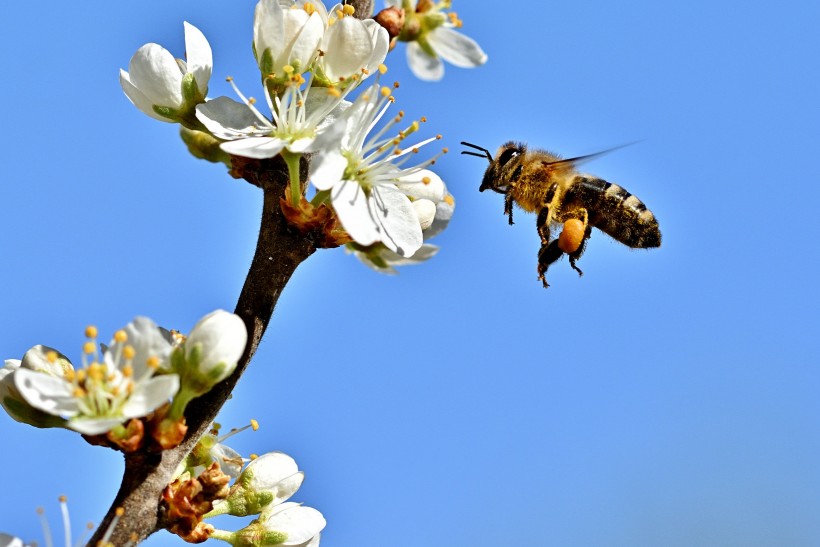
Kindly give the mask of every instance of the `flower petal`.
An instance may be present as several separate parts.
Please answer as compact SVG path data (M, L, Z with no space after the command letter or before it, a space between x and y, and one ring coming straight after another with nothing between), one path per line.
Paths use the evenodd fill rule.
M268 134L273 128L271 124L266 125L246 104L236 101L228 97L223 96L197 105L196 110L196 115L199 121L215 136L220 139L231 140L253 136L262 136Z
M270 137L250 137L242 139L226 142L220 145L223 150L229 154L256 159L264 159L273 157L279 154L285 147L287 143L281 139Z
M121 86L128 99L141 111L151 117L160 121L171 123L175 121L164 117L155 112L151 100L135 86L130 80L129 73L120 68L120 80Z
M429 228L432 224L434 220L436 212L436 206L434 202L426 199L420 199L412 202L412 205L417 216L419 224L422 230Z
M67 417L75 416L79 412L78 401L73 396L71 384L65 380L23 368L18 368L13 375L14 385L20 394L29 405L54 416Z
M187 71L193 74L199 90L203 97L207 94L209 80L211 75L213 63L212 52L211 48L207 40L203 34L199 29L187 22L184 22L185 40L187 63Z
M433 48L443 59L456 66L464 68L471 68L485 63L487 59L487 55L474 40L448 27L442 26L437 28L429 34L428 39L429 43Z
M319 190L329 190L335 185L341 181L344 171L348 164L347 159L343 156L339 150L329 150L329 151L316 153L311 159L310 168L311 172L310 176L312 184Z
M397 187L390 185L380 185L373 188L368 204L371 213L381 227L382 231L381 241L390 249L402 256L411 256L416 252L423 242L422 232L417 216L409 199Z
M407 195L416 199L427 199L436 203L442 200L446 193L446 188L442 179L434 172L426 169L422 169L414 173L400 177L397 181L397 185L400 190Z
M67 421L67 427L80 433L87 435L98 435L106 433L122 423L125 420L121 418L81 418Z
M325 32L322 43L322 50L326 52L319 61L323 67L326 75L331 81L338 81L342 79L348 79L354 74L360 74L362 68L366 68L370 59L374 47L372 35L366 25L359 19L352 17L342 17Z
M436 213L435 218L431 226L424 231L423 235L425 240L429 239L441 232L447 227L454 213L455 201L449 194L444 199L436 204Z
M42 345L36 345L27 351L20 363L20 367L30 370L58 378L65 379L69 373L73 371L72 364L66 356L53 348ZM48 358L48 353L55 352L57 359L52 363Z
M157 44L149 43L139 48L132 58L129 64L129 75L131 83L141 91L153 105L164 106L177 109L183 105L182 86L182 73L179 66L171 53Z
M331 202L343 227L356 242L362 245L370 245L380 240L381 236L379 228L374 218L371 214L367 197L364 191L356 181L344 181L335 185L331 193Z
M185 343L186 358L190 358L192 350L198 347L200 358L198 367L201 374L207 375L214 384L228 376L234 369L245 348L247 341L247 330L245 324L239 316L224 310L215 310L199 320L190 333ZM213 377L211 373L217 366L223 366L222 374L218 377Z
M122 421L132 418L144 417L155 410L163 404L167 402L176 394L179 389L179 377L175 374L167 374L154 377L142 383L132 392L127 401L121 410L123 415Z
M262 515L260 521L267 530L285 532L288 539L280 545L290 547L300 546L308 542L322 531L326 525L326 521L320 512L313 508L289 502L277 506L268 513Z
M425 52L417 42L409 42L407 46L406 52L408 64L412 72L420 79L430 81L437 81L443 78L444 72L443 64L438 57L432 56Z
M146 317L137 317L123 329L127 337L126 342L118 342L112 340L106 352L106 363L120 369L126 364L123 355L125 347L130 346L134 351L134 355L130 362L135 377L140 378L146 373L149 360L155 358L162 364L166 362L173 348L159 327L150 319Z
M248 484L249 489L255 491L268 491L274 489L281 481L299 473L298 467L294 459L285 453L279 452L269 452L251 461L242 474L245 477L250 477Z

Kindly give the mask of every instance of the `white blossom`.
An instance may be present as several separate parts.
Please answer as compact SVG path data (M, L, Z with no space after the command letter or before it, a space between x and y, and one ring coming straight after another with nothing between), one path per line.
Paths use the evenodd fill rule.
M263 79L270 78L277 82L285 82L295 74L302 74L308 70L318 51L328 17L324 5L320 2L285 0L260 0L255 7L253 46L258 65L263 75Z
M378 82L364 91L329 131L323 147L314 154L311 163L311 182L321 192L326 191L343 227L357 244L365 246L381 243L402 257L411 257L421 246L423 241L422 226L419 215L430 216L430 209L415 208L411 200L414 188L424 186L423 180L411 178L428 165L434 162L435 158L411 167L402 167L413 152L439 137L431 138L403 149L399 147L406 137L418 130L419 125L417 121L396 135L384 136L393 126L402 120L402 114L394 118L371 136L370 132L383 116L393 99L388 88L380 88ZM330 143L331 138L336 138L336 143Z
M189 23L184 22L187 62L180 59L175 59L171 53L158 44L148 43L139 48L129 62L129 71L120 70L120 82L123 90L131 102L146 114L158 120L168 122L177 122L193 109L195 104L205 99L212 70L212 52L210 46L201 31Z
M445 13L444 10L450 7L451 2L447 0L436 2L429 0L385 0L386 6L401 8L405 11L406 21L398 40L408 41L406 52L409 67L416 76L424 80L435 81L441 79L445 73L441 58L458 67L469 68L478 66L486 62L487 56L478 44L472 39L455 30L461 27L462 23L454 12Z
M311 507L303 506L297 503L289 502L274 507L260 516L259 522L268 532L277 532L285 534L288 538L280 544L284 547L318 547L319 543L320 533L326 525L326 521L320 511Z
M245 348L247 340L247 330L243 321L236 315L223 310L215 310L198 321L184 343L186 361L196 367L198 374L209 378L213 385L221 381L232 373Z
M16 390L29 406L41 412L66 420L65 427L90 435L102 434L129 419L145 416L169 400L178 390L179 380L176 374L154 375L155 371L168 359L172 346L159 328L148 318L138 317L124 329L117 332L112 343L100 354L95 341L96 328L83 349L83 367L77 370L64 356L43 346L36 346L27 352L18 368L9 375Z
M372 19L361 20L353 16L353 7L338 4L329 11L327 27L322 37L320 48L322 52L314 64L315 81L323 85L344 87L352 83L357 84L379 69L387 54L389 47L389 36L386 30Z

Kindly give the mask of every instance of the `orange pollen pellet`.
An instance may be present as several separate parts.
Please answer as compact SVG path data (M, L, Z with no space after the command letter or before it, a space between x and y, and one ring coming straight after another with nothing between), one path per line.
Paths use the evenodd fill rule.
M56 362L58 358L58 353L57 355L56 351L51 350L47 352L46 353L46 358L48 362L52 364Z
M116 342L123 343L127 341L128 337L127 333L123 330L118 330L114 335L114 339Z
M88 338L96 338L98 335L98 331L96 327L92 325L90 325L86 327L85 332L85 336Z
M584 235L584 226L582 221L578 219L570 219L564 222L563 230L559 236L558 243L558 247L564 252L570 254L578 250L583 241Z

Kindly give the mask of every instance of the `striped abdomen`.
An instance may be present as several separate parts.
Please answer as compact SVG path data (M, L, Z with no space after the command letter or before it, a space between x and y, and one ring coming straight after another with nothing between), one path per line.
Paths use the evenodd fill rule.
M588 211L590 225L599 229L625 245L634 248L644 248L659 247L661 243L661 235L657 221L652 213L641 200L618 185L599 179L578 175L564 196L563 209L566 211L578 206L583 207Z

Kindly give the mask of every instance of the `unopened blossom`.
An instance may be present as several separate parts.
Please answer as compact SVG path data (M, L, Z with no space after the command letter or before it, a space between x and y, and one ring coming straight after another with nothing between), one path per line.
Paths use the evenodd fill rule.
M145 416L164 404L178 391L179 380L176 374L154 375L167 360L172 348L164 333L149 318L139 317L116 334L110 345L100 352L96 339L96 328L85 329L88 340L83 346L82 367L77 369L58 352L37 345L24 355L19 367L10 374L15 389L30 407L65 421L63 426L85 434L94 435L105 433L129 419Z
M265 512L257 519L244 528L236 532L216 530L209 536L214 539L220 539L236 546L251 547L273 546L290 547L318 547L320 540L320 534L326 525L326 521L318 510L292 502L288 502L274 507L270 510Z
M220 97L197 106L197 118L214 136L225 141L220 147L227 153L248 158L262 159L274 157L284 150L298 154L314 151L318 145L315 141L322 129L326 128L341 109L342 97L324 88L301 87L295 84L287 86L281 97L276 95L272 98L266 85L264 91L273 119L268 119L234 86L243 103L238 102L226 97Z
M322 54L318 57L313 66L314 84L329 86L345 87L351 84L357 84L379 69L387 54L390 40L387 31L372 19L361 20L353 16L354 11L353 6L337 4L330 10L327 28L322 37L320 48Z
M434 137L401 149L404 139L419 129L419 122L413 122L405 129L394 134L387 134L404 117L402 112L370 136L371 131L383 116L393 99L388 88L380 88L377 83L364 91L353 104L335 123L335 130L329 130L328 135L337 137L338 141L322 148L313 155L311 166L311 181L320 193L327 192L331 204L344 228L357 244L365 246L381 243L390 250L403 257L410 257L421 247L423 240L421 215L432 219L430 208L416 208L411 201L412 187L425 185L421 180L411 180L413 176L434 162L435 158L410 167L403 166L420 147L440 137Z
M120 69L120 82L124 92L134 105L146 114L161 121L170 122L192 122L195 104L204 102L212 69L212 52L209 44L200 30L185 21L184 25L187 61L175 59L171 53L158 44L148 43L139 48L130 61L128 71Z
M223 380L232 373L245 348L247 340L247 330L241 318L235 314L222 310L215 310L198 321L184 343L185 358L187 363L185 374L194 374L206 384L208 388ZM183 385L187 380L183 378Z
M454 29L461 28L462 22L454 12L444 13L452 5L450 0L385 0L387 8L401 8L405 13L404 25L397 39L408 43L406 53L409 66L414 74L421 79L433 81L442 79L444 73L442 59L458 67L469 68L478 66L486 62L487 56L475 41Z
M299 470L295 460L286 454L279 452L270 452L259 457L250 462L241 473L227 498L214 504L214 508L211 515L228 514L236 516L246 516L260 513L284 502L292 496L300 487L304 479L304 474Z
M264 80L276 83L285 83L307 71L318 52L328 16L321 1L310 2L303 0L260 0L255 7L253 46L255 56Z
M392 251L380 243L368 246L362 246L354 243L346 245L346 249L368 266L382 273L393 274L397 273L394 267L419 264L432 258L439 250L437 246L426 242L446 228L454 212L455 202L452 196L447 191L442 180L433 171L423 170L408 177L398 184L406 190L418 215L425 243L411 257L404 257ZM421 180L422 185L415 184Z

